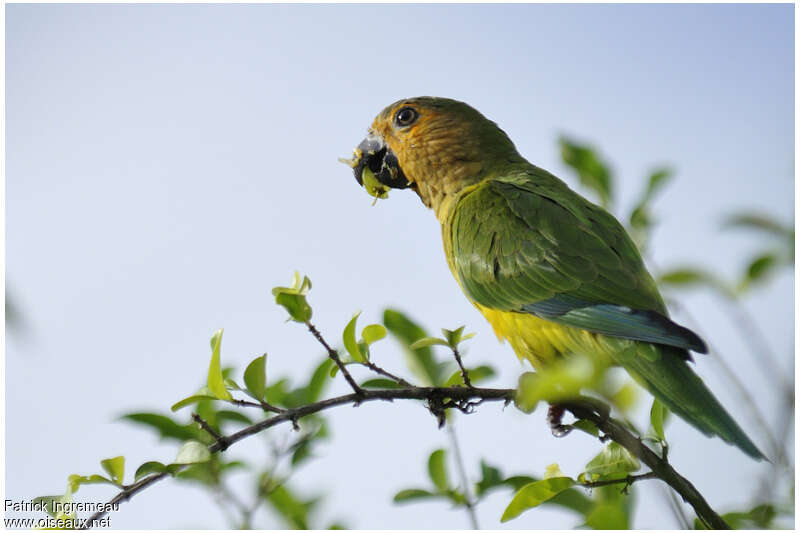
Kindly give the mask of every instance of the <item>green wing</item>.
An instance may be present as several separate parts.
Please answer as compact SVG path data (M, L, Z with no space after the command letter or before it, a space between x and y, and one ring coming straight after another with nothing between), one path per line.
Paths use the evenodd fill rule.
M530 313L545 319L608 335L674 346L704 352L706 347L697 335L669 320L662 299L635 246L623 228L613 216L574 193L562 182L545 171L532 166L527 172L510 177L486 181L466 194L458 203L451 224L454 268L467 294L480 305L497 309Z
M612 355L613 359L672 410L706 434L717 434L755 458L763 458L762 454L685 362L689 349L705 352L705 345L695 334L669 320L662 300L634 245L620 224L608 213L574 193L560 180L540 169L533 167L514 176L487 181L465 193L450 216L449 228L451 265L466 293L476 302L490 308L532 314L551 321L609 335L663 345L655 358L644 355L641 350L623 350Z

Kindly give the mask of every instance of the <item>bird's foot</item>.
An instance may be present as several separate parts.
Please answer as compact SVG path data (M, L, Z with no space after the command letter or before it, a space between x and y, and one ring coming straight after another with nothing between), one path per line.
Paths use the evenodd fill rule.
M570 425L562 424L562 419L565 411L564 407L558 404L550 404L547 415L547 421L554 437L560 438L569 434L574 427Z

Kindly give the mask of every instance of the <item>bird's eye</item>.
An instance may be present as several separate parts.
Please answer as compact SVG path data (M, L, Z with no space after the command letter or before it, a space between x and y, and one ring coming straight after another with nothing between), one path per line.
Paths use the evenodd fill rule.
M417 111L410 107L404 107L397 112L395 116L395 124L400 127L405 127L410 125L415 122L419 115Z

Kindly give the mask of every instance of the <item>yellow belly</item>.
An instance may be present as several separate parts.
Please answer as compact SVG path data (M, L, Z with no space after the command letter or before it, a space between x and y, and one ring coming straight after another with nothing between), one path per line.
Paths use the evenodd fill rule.
M610 364L608 356L612 351L628 348L634 341L611 338L584 330L544 320L529 314L500 311L475 304L489 322L500 340L508 340L520 360L527 359L535 369L540 369L559 357L571 353L582 353L594 357L603 357L605 364Z

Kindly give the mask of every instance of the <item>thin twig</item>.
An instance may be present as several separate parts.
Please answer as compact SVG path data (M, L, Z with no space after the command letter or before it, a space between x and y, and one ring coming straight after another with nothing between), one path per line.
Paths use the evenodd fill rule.
M456 345L452 347L452 352L460 370L462 378L466 386L471 388L472 386L467 370L463 364L461 356Z
M581 486L587 488L594 488L606 486L623 483L626 485L626 488L636 482L649 479L657 479L658 477L655 472L652 471L647 473L638 475L629 475L623 478L606 480L602 480L590 482L584 482L580 483Z
M202 429L211 435L215 442L214 444L219 446L220 451L224 451L230 444L227 438L221 435L208 424L209 423L196 413L192 413L192 419L200 425Z
M461 479L461 483L463 487L465 504L472 528L476 531L480 529L475 508L475 502L473 502L469 483L466 472L462 455L452 419L447 426L448 434L450 438L456 462L457 469Z
M252 401L237 399L233 399L229 400L223 400L239 407L252 407L260 409L264 411L279 414L284 412L287 410L270 404L265 401L256 402Z
M337 351L332 348L326 341L318 330L310 321L306 321L305 323L308 329L312 334L324 347L330 359L332 359L337 366L344 377L356 394L363 395L364 391L355 381L340 358Z
M413 387L413 385L404 379L391 373L369 361L362 363L362 364L371 370L376 373L384 376L392 380L405 387Z

